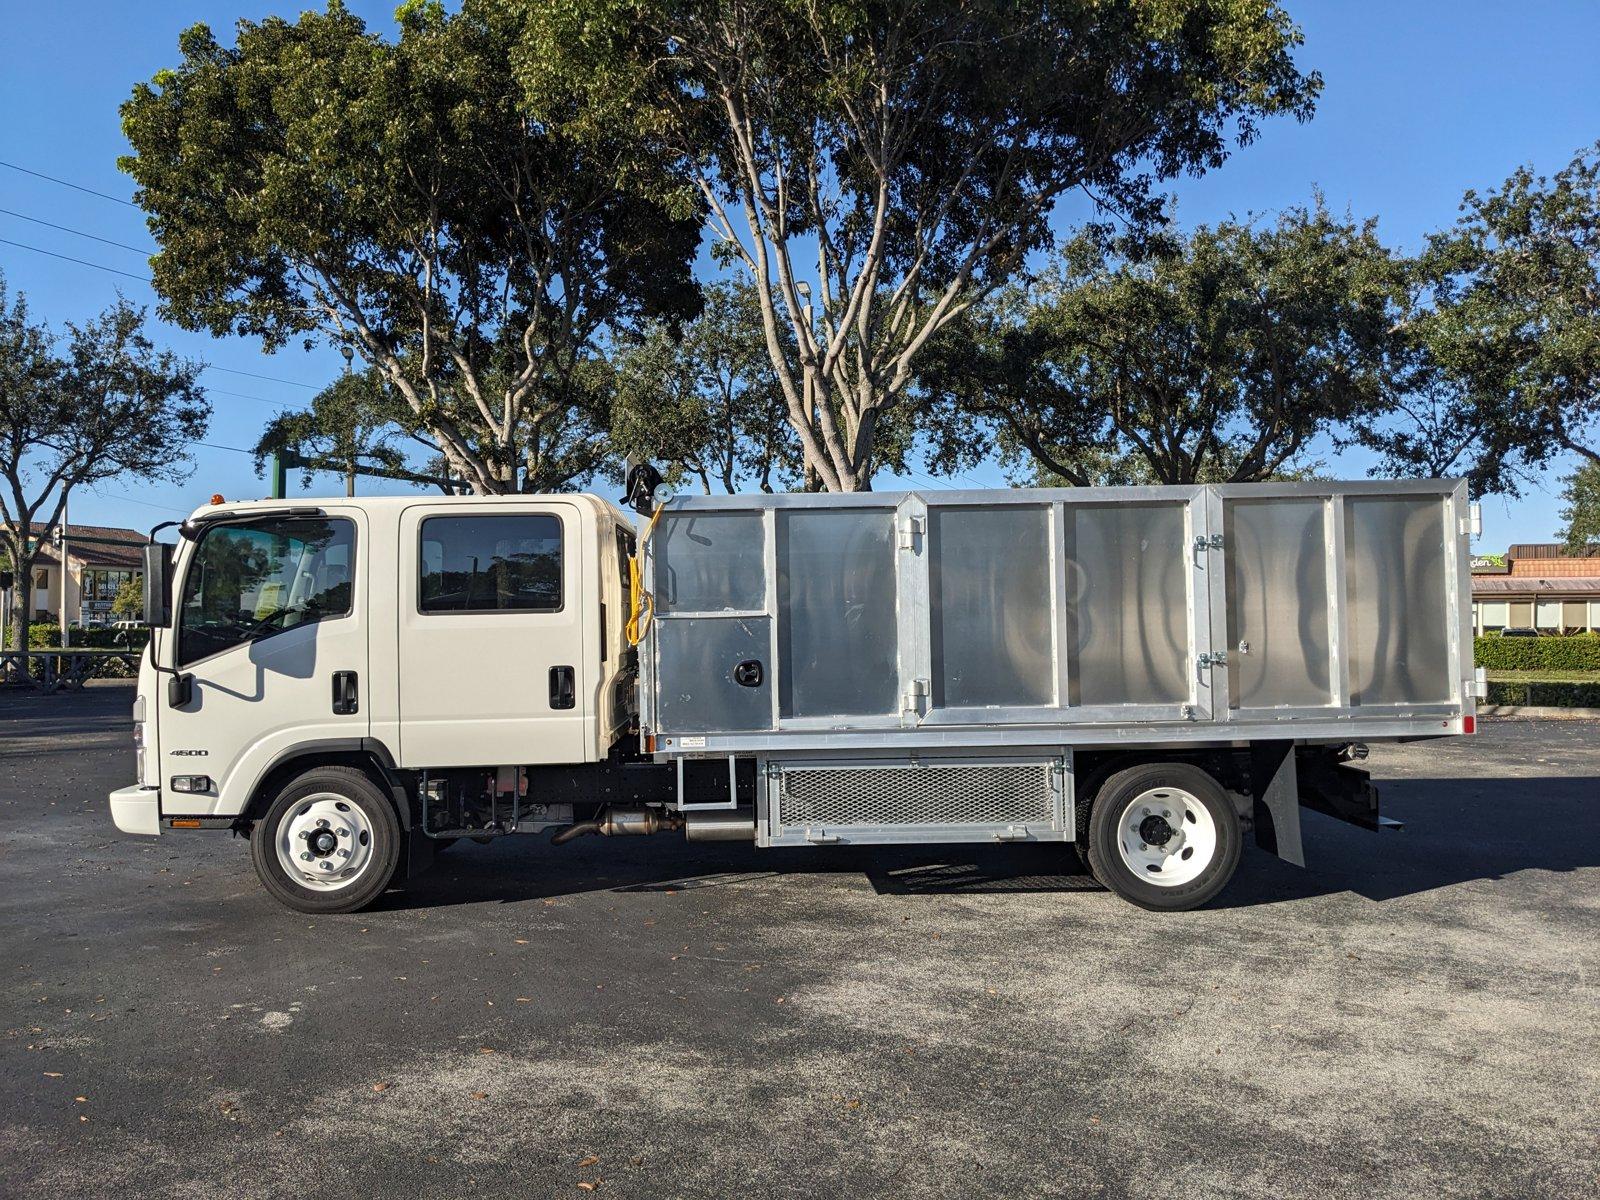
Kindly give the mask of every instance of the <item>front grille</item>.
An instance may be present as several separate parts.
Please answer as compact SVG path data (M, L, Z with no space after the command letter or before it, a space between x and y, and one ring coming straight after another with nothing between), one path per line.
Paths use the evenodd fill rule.
M784 766L779 776L777 825L859 826L866 825L1052 824L1055 807L1054 763L1046 762L944 765L931 764Z

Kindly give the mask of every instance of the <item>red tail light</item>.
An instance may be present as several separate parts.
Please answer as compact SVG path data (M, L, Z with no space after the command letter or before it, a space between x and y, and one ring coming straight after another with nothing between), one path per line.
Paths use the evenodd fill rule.
M1465 715L1462 719L1462 733L1470 735L1476 733L1476 719L1475 715Z

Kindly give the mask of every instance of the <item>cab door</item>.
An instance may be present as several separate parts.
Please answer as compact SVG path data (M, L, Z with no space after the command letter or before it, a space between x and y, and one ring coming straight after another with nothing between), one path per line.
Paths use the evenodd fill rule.
M572 763L590 760L587 724L593 718L593 665L583 649L584 626L592 618L583 603L586 553L578 504L557 500L419 503L403 510L399 523L398 686L400 765L410 768Z
M282 754L310 743L353 748L368 734L367 676L366 515L357 508L328 506L313 513L247 515L207 523L185 557L177 587L178 611L174 634L160 634L159 660L176 670L176 697L164 687L158 691L157 717L163 810L166 814L231 815L241 811L257 782Z

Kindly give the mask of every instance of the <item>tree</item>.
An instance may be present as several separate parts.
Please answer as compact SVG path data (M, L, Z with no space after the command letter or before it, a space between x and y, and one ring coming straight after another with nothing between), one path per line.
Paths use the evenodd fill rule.
M1600 464L1586 463L1566 478L1562 499L1567 503L1560 515L1566 526L1560 535L1571 550L1600 549Z
M619 356L611 438L616 450L661 464L670 483L689 475L708 494L718 485L731 495L748 480L764 491L799 478L798 444L787 422L783 396L766 350L757 301L748 282L722 282L706 288L703 314L677 332L659 323Z
M1153 214L1152 181L1221 164L1232 136L1248 142L1269 113L1308 117L1321 81L1298 72L1290 56L1300 34L1273 0L1065 0L899 0L818 4L808 0L502 0L525 17L519 69L536 116L578 111L578 122L602 143L623 126L639 130L691 174L722 258L740 264L756 287L765 343L808 469L831 491L870 488L881 425L908 393L920 354L939 332L1012 276L1050 239L1057 200L1074 189L1136 224Z
M1456 448L1443 467L1468 474L1475 492L1517 492L1522 477L1569 453L1590 464L1600 463L1600 147L1597 143L1549 179L1521 167L1498 190L1466 192L1456 225L1431 237L1417 267L1424 304L1410 335L1426 358L1433 394L1420 436L1394 447L1390 468L1413 473L1440 469L1439 445Z
M141 581L130 578L119 585L111 603L111 611L114 616L125 618L135 618L143 612L143 587Z
M347 495L353 495L355 477L364 466L397 472L406 468L405 456L395 443L403 434L411 413L386 387L376 369L358 374L346 374L316 394L309 409L285 412L269 422L253 449L258 475L269 456L291 453L314 461L345 476ZM303 486L310 487L311 469L304 471Z
M4 280L0 277L0 482L0 546L20 581L32 579L39 540L59 524L72 490L122 479L180 480L186 476L188 444L205 434L210 409L196 381L201 366L156 349L144 333L144 311L120 299L98 317L80 326L68 324L64 348L45 325L33 321L21 294L8 306ZM17 605L13 617L15 646L26 652L28 606ZM26 661L19 674L27 678Z
M1069 244L1037 294L1014 289L949 332L930 356L922 383L932 406L936 468L951 469L979 461L993 449L1052 480L1080 486L1112 482L1195 483L1257 481L1295 474L1318 435L1350 436L1390 408L1390 359L1404 288L1403 264L1379 243L1374 223L1335 219L1319 205L1286 211L1271 228L1235 220L1106 252L1095 237L1081 236Z
M536 123L521 112L507 26L487 4L470 4L459 16L415 0L400 7L398 41L385 42L333 0L325 12L239 25L232 49L199 24L181 35L182 64L137 87L121 111L133 155L122 159L161 251L151 262L163 314L186 328L259 337L270 351L299 338L352 345L380 374L459 475L481 494L529 489L559 488L593 463L594 453L571 453L606 427L590 368L609 338L643 318L692 316L698 301L689 266L700 237L699 223L617 183L621 159L639 185L664 194L663 172L624 136L573 143L554 119Z

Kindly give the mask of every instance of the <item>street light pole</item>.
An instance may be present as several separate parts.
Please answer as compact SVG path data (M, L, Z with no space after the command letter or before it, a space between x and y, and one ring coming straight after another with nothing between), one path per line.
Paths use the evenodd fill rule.
M345 364L344 376L347 380L352 373L352 368L354 353L353 345L346 341L341 344L340 348ZM346 474L346 497L353 497L355 493L355 482L356 478L355 465L353 460L347 465Z
M60 538L59 547L60 577L59 616L60 644L62 649L70 648L70 630L67 611L68 584L70 580L69 551L67 534L68 520L68 501L64 497L60 519Z

